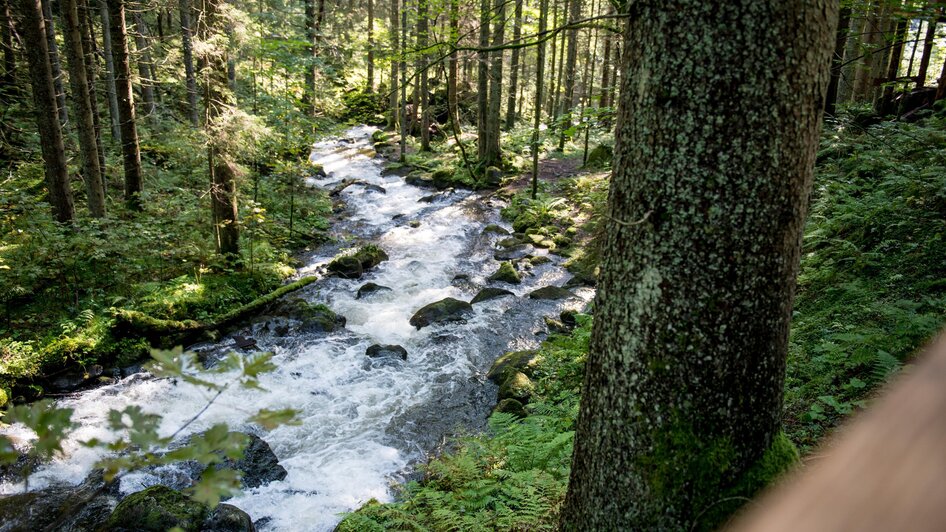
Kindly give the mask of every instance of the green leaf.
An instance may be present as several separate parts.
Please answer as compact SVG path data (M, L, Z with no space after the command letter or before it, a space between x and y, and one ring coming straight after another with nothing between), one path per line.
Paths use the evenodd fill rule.
M250 418L250 421L257 423L267 430L271 430L281 425L298 425L301 423L297 418L299 411L289 408L278 410L262 409L257 414Z

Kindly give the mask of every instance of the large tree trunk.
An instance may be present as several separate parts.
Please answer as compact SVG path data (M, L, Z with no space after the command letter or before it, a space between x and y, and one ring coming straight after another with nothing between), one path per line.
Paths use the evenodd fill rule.
M927 28L921 60L919 66L918 72L915 79L918 87L923 87L926 83L926 79L929 66L932 55L932 51L935 40L936 28L937 21L931 18L927 23Z
M557 36L553 35L551 39L549 74L549 81L546 99L546 102L541 102L546 108L546 113L549 117L553 116L555 111L554 102L554 93L556 89L554 82L556 75L556 62ZM558 1L552 0L552 29L557 28L559 21L559 16Z
M0 45L3 49L3 75L0 81L0 89L4 92L8 92L12 89L15 82L15 74L16 66L15 51L13 41L13 31L12 17L7 0L3 0L0 4Z
M374 89L374 4L374 0L367 0L367 40L366 77L366 83L365 92L372 93Z
M516 111L518 78L520 62L520 48L513 48L511 55L509 87L507 99L506 120L505 125L506 129L511 129L515 125L516 115ZM522 32L523 8L523 0L516 0L515 7L513 41L518 45Z
M842 63L847 43L850 21L851 9L846 7L841 9L836 37L834 52L831 63L831 75L826 95L824 108L826 114L831 116L835 115L842 69Z
M198 95L193 54L193 46L192 42L193 30L191 23L191 15L192 11L191 7L190 0L180 0L179 4L181 33L182 37L182 50L185 73L185 81L188 100L189 115L191 123L195 128L199 126L199 118Z
M418 91L421 117L420 129L421 137L421 151L430 151L430 128L431 124L429 92L428 61L426 50L419 57L420 71L420 83ZM419 50L423 50L427 47L429 26L428 13L428 0L419 0L417 14L417 41Z
M572 119L572 111L575 106L576 66L577 62L578 34L578 28L567 29L567 56L564 73L565 77L564 96L561 107L560 114L565 116L565 122L560 129L558 150L563 150L566 140L566 130L571 127ZM570 0L568 24L576 24L581 15L582 2L578 0Z
M865 26L865 18L862 17L852 18L849 27L848 37L841 70L841 74L839 82L839 89L837 98L838 102L847 102L852 100L854 92L855 76L858 66L859 60L857 59L861 54L861 43Z
M136 63L138 71L139 83L141 89L143 114L146 119L153 120L156 108L155 101L153 69L150 51L150 43L147 37L148 33L144 24L141 13L136 11L133 15L135 26L134 38L137 51Z
M907 20L902 18L896 22L895 31L889 53L886 57L884 74L881 80L884 85L877 93L874 102L875 113L882 116L895 112L893 99L895 94L894 83L898 78L903 52L904 44L907 34Z
M601 107L607 107L610 105L609 94L611 81L610 78L611 47L612 37L608 31L604 38L603 60L602 61L600 104ZM609 13L613 11L613 9Z
M459 131L458 102L457 94L458 86L458 60L456 51L452 51L448 57L448 114L454 126L454 131ZM450 44L457 47L459 39L459 0L449 0L449 26Z
M63 78L52 10L51 5L51 0L42 0L42 6L44 21L44 28L46 36L49 56L49 62L53 78L57 104L58 114L61 126L64 128L68 121L68 112L66 106L65 92L63 84Z
M399 30L398 32L399 20L399 4L398 0L391 0L390 7L390 21L389 36L391 52L389 105L390 111L389 128L396 131L398 130L399 119L398 96L399 91L398 80Z
M795 281L837 21L837 2L829 0L739 0L723 3L698 0L668 0L664 2L633 4L627 28L613 177L610 190L594 326L585 373L569 489L562 513L563 530L712 530L751 489L729 495L729 491L771 445L779 434L789 326ZM781 466L795 457L791 447L786 448ZM701 46L680 46L681 42L699 42Z
M537 195L539 167L539 151L540 129L542 113L542 101L544 85L545 57L545 42L541 41L538 46L536 64L536 85L533 127L531 148L532 154L532 179L531 196L534 200ZM548 7L548 0L540 0L539 13L539 35L543 34L547 29Z
M484 169L490 166L501 166L501 138L500 134L501 118L503 74L503 50L499 49L491 52L489 76L489 93L488 112L486 121L487 131L486 149L480 162ZM506 0L495 0L493 16L495 20L492 38L492 47L502 46L505 34L505 10Z
M869 8L869 13L864 22L862 32L863 36L861 50L862 57L856 69L853 93L853 99L858 102L869 101L876 85L876 80L880 75L879 67L880 57L886 57L880 50L886 44L885 34L888 24L888 10L886 6L881 4L880 0L875 0Z
M315 90L315 70L314 59L316 55L316 23L317 17L315 5L315 0L305 0L304 6L306 37L308 52L308 59L310 62L306 64L304 76L305 88L303 95L302 101L305 106L310 109L314 100Z
M70 82L73 97L74 113L80 148L80 153L83 165L83 175L86 186L90 213L95 217L104 217L106 213L105 199L94 119L82 41L82 33L76 0L62 0L61 5L64 30L64 40L68 63Z
M93 9L90 5L88 0L79 0L78 6L82 35L83 54L85 62L89 97L99 161L99 165L102 177L103 196L108 196L105 187L105 179L106 165L105 152L102 137L102 127L99 114L98 93L96 81L98 52L97 51L93 24L94 16Z
M111 26L107 3L108 0L95 0L99 4L103 38L103 54L105 58L106 68L106 87L112 138L114 142L121 143L121 133L116 80L116 73L111 36Z
M57 106L55 85L52 71L43 11L41 0L19 0L18 9L21 18L19 26L28 60L29 69L33 91L34 109L45 167L46 183L53 215L58 222L68 223L74 219L74 205L71 191Z
M481 50L477 52L477 135L478 161L485 161L487 149L489 142L488 114L489 76L489 53L484 50L489 46L490 0L480 0L480 22L478 43Z
M131 210L142 210L140 194L143 188L143 179L131 76L129 51L125 18L125 0L105 0L108 7L113 60L115 68L115 77L124 171L124 187L125 201Z
M406 55L402 52L398 63L400 78L399 124L400 128L399 143L399 162L406 162L406 139L408 134L407 105L407 66ZM407 47L407 15L408 9L407 0L403 0L403 8L400 13L400 50L406 53Z

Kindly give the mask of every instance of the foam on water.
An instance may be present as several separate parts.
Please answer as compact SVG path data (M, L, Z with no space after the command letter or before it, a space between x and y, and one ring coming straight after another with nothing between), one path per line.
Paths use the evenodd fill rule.
M336 226L339 235L378 243L391 257L361 280L325 279L307 287L300 295L312 301L324 302L348 320L345 330L326 336L293 331L286 338L267 333L259 324L248 326L239 333L253 335L262 350L273 351L277 370L260 378L265 391L227 390L187 431L189 435L224 421L237 430L254 431L266 440L287 470L288 478L243 493L229 502L247 511L266 530L331 530L345 512L372 498L391 501L391 488L414 461L423 459L443 436L458 426L475 429L483 425L496 389L482 378L490 363L505 350L536 346L535 332L544 328L541 316L558 312L561 304L506 297L477 305L475 316L463 324L415 330L407 321L418 308L448 296L469 300L499 264L491 257L495 236L482 236L483 225L497 222L496 208L482 209L485 198L466 192L449 193L431 202L417 201L432 192L405 184L400 176L381 176L381 161L369 155L371 127L350 129L346 139L333 139L315 144L311 160L323 165L329 177L309 181L326 189L352 177L385 188L386 194L355 184L342 193L351 211ZM104 420L109 409L135 404L163 416L161 433L169 436L208 403L209 393L201 389L139 373L114 384L65 398L60 404L73 408L79 427L65 444L65 456L42 467L30 480L31 490L56 483L80 483L102 454L79 445L82 440L112 438ZM246 420L260 408L290 408L301 410L301 424L262 432ZM568 275L554 263L537 267L513 290L519 297L538 287L561 283ZM366 363L365 348L374 343L401 344L410 353L405 363L372 366ZM159 482L153 473L134 473L122 478L121 491L129 493ZM393 289L356 300L356 289L368 280ZM302 272L316 272L337 250L312 256ZM19 491L22 485L0 484L0 493ZM14 427L4 430L25 440L25 429ZM578 306L591 292L579 291L580 298L567 304ZM469 277L466 283L455 283L458 273ZM227 374L212 377L223 382Z

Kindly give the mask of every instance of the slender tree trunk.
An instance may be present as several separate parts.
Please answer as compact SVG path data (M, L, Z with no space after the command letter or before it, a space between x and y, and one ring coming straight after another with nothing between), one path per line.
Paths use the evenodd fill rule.
M550 81L546 104L546 114L550 117L554 116L555 111L554 96L554 92L557 90L554 84L556 77L556 52L557 36L553 36L551 40L551 47L549 71L549 79ZM557 0L552 0L552 29L557 28L559 23L559 12Z
M64 29L64 41L67 58L74 111L73 115L78 133L80 152L83 168L83 177L86 185L89 208L93 217L104 217L106 213L105 199L92 107L82 42L82 33L76 0L61 0L62 18Z
M153 120L156 108L155 101L155 96L153 86L154 79L152 75L152 61L150 53L150 43L146 36L147 34L141 13L136 10L133 15L135 26L134 38L137 51L137 56L136 61L142 98L142 114L149 120Z
M836 107L838 99L839 86L841 77L843 57L847 42L851 11L850 8L845 7L840 10L838 28L836 34L834 53L831 62L831 75L827 91L824 108L827 115L832 116L836 115Z
M573 110L576 104L575 99L576 73L578 38L578 28L572 28L567 31L567 56L565 68L565 89L561 114L565 116L565 123L560 131L558 149L563 151L566 140L566 131L571 127ZM582 1L578 0L570 0L568 24L576 24L581 16Z
M839 102L847 102L852 100L854 92L855 76L858 66L858 61L856 58L861 55L861 41L863 38L862 34L865 30L865 18L860 17L851 19L848 37L841 70L841 74L839 84L839 90L837 98Z
M193 32L191 21L191 15L192 11L190 0L180 0L179 3L181 35L182 35L182 51L185 73L185 80L188 102L189 116L192 126L196 128L199 126L199 118L198 95L194 63L192 38Z
M113 58L116 70L115 75L124 172L124 183L125 201L131 210L142 210L142 204L140 196L143 189L143 178L131 76L129 52L125 19L125 0L105 0L108 7Z
M399 4L398 0L391 0L390 7L390 22L389 35L391 52L389 105L390 111L389 127L393 130L398 131L399 117L398 96L399 92L398 81L398 59L400 54L399 43Z
M604 38L604 44L602 65L601 80L600 107L609 107L610 103L609 97L610 81L611 44L612 39L610 34L606 34Z
M111 35L111 26L107 2L109 0L96 0L99 4L103 38L103 54L105 58L106 68L106 87L112 138L114 142L121 143L121 134L116 81L116 74Z
M20 20L19 29L24 41L33 91L34 111L40 137L40 142L45 168L46 183L53 215L58 222L67 223L73 221L75 213L72 193L70 185L56 98L56 90L51 67L47 36L46 24L41 0L19 0L18 5Z
M487 148L489 144L488 110L489 80L489 53L483 50L489 46L490 14L490 0L480 0L480 11L479 44L481 50L477 52L477 133L478 161L481 163L486 160Z
M880 0L875 0L869 8L869 12L864 24L862 33L864 34L862 41L861 52L862 57L856 71L853 92L854 101L863 102L869 99L875 85L874 81L879 74L876 67L879 49L884 46L885 41L886 13L886 7L880 5Z
M430 151L430 129L431 123L429 94L428 61L426 51L421 56L420 88L419 92L420 96L421 114L421 149L424 151ZM417 35L418 41L418 49L423 50L427 47L428 43L429 20L428 19L428 0L419 0L418 7Z
M61 127L65 127L68 121L68 112L66 106L65 92L63 84L63 78L59 53L51 4L52 0L43 0L42 4L44 19L44 24L49 54L49 60L55 88L58 113Z
M563 82L564 70L564 65L567 43L566 43L569 33L570 32L560 32L561 36L561 42L559 45L559 54L555 80L553 108L552 114L556 120L561 116L562 105L561 104L561 91ZM569 13L573 2L579 2L582 0L566 0L562 15L564 19L563 23L567 23Z
M520 48L514 48L511 53L509 87L507 99L506 120L505 125L506 129L513 129L516 119L516 111L518 78L520 62ZM515 4L515 8L513 36L513 42L518 43L521 38L523 15L523 0L516 0Z
M398 63L400 75L400 104L399 109L400 115L399 162L406 162L406 138L408 133L407 129L408 125L407 118L407 66L406 57L402 54ZM403 52L407 50L407 0L403 0L403 8L400 14L401 19L400 28L400 48Z
M488 132L486 146L486 151L481 162L484 169L490 166L498 166L502 165L501 148L501 137L500 133L502 100L503 68L503 59L504 51L500 49L491 53L491 60L489 76L489 92L488 113L486 123ZM506 0L495 0L493 16L495 21L493 29L492 46L497 47L502 45L505 37L505 10Z
M448 57L448 110L449 118L455 125L454 131L459 131L458 100L457 94L458 86L458 59L456 51L452 51ZM450 43L455 46L459 44L459 0L449 0L449 33Z
M539 43L537 51L535 84L536 83L534 114L531 149L532 161L531 198L536 199L538 187L540 140L540 130L542 114L542 101L544 85L545 55L545 41ZM543 34L547 29L548 7L548 0L540 0L539 13L539 35Z
M927 74L932 55L932 51L935 40L936 27L937 21L931 18L927 23L927 28L922 55L919 66L918 72L915 79L918 87L925 87Z
M936 101L946 98L946 63L945 61L938 81L937 90L935 98Z
M305 88L302 101L307 108L310 108L314 100L315 88L315 70L314 59L316 55L316 49L315 45L316 37L316 15L315 0L305 0L304 5L306 36L308 51L308 59L310 62L305 68L304 80L305 82Z
M16 65L15 52L13 41L13 30L12 17L7 0L3 0L0 4L0 43L3 49L3 76L0 80L0 84L3 92L10 92L14 86L15 80Z
M99 114L98 93L96 81L97 63L97 52L93 25L94 15L88 0L79 0L78 6L82 35L83 54L86 68L86 76L88 87L88 91L99 162L103 197L107 197L107 191L105 185L106 164L104 147L102 137L102 127Z
M886 62L884 77L882 80L885 84L880 91L877 92L877 96L874 101L874 109L877 114L882 116L890 114L895 111L893 103L895 92L894 82L897 80L901 63L904 43L907 33L907 20L902 18L897 21L889 56Z
M219 141L211 137L208 147L208 165L211 181L211 203L217 249L220 254L232 260L239 256L239 235L237 189L237 170ZM224 112L232 103L232 97L228 89L226 58L222 53L209 53L201 58L201 62L206 65L205 91L206 125L209 133L215 128ZM224 0L205 0L204 5L203 21L199 26L202 40L206 41L225 32L220 19L219 7Z
M757 487L749 478L744 490L730 492L748 470L772 447L780 431L789 324L796 276L837 21L836 0L738 0L722 3L699 0L669 0L635 5L626 32L614 168L610 190L593 331L585 372L569 487L562 513L562 530L712 530ZM789 447L766 463L772 476L797 458ZM681 42L700 42L700 46L680 46Z
M367 24L367 49L366 67L367 71L366 76L366 85L365 92L372 93L374 89L374 37L374 0L367 0L367 12L368 17Z

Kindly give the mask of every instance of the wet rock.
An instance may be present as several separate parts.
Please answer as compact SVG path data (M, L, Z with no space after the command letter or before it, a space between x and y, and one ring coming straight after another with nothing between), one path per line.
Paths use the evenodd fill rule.
M503 248L508 248L523 244L524 242L518 237L513 236L506 238L497 241L496 246Z
M529 262L532 266L538 266L544 264L550 263L551 259L546 255L539 255L528 258Z
M387 135L383 130L379 129L372 132L371 137L372 142L381 142L385 140Z
M279 464L278 459L269 446L262 438L253 434L243 433L248 439L242 458L238 460L234 460L227 458L217 467L221 469L232 469L242 472L241 485L245 488L255 488L276 481L284 480L288 473L284 467Z
M550 332L554 333L563 334L567 333L569 329L565 324L560 321L547 316L543 318L546 325Z
M485 226L483 230L483 234L487 234L510 235L509 231L502 227L496 224L490 224Z
M381 173L382 176L397 176L402 177L407 175L411 172L411 168L407 166L387 166Z
M428 173L417 171L413 171L405 177L405 181L407 184L423 188L436 188L432 177Z
M355 279L359 278L363 275L364 271L359 260L352 256L344 256L333 259L326 268L329 272L338 276L349 279Z
M534 384L528 376L521 372L515 372L505 379L499 388L498 397L500 401L507 399L514 399L522 403L527 403L534 390Z
M420 221L416 220L413 220L408 223L408 225L412 228L417 228L421 225Z
M407 350L403 347L399 345L387 345L375 344L368 347L365 354L371 358L396 358L402 360L406 360L408 355Z
M492 287L488 287L479 291L471 301L471 304L475 304L497 298L516 295L512 292L505 289Z
M50 381L47 385L47 390L57 393L70 393L78 390L84 387L96 384L96 379L102 375L104 371L103 367L99 365L92 365L84 372L71 372L61 375Z
M362 299L377 293L380 292L390 291L393 290L389 287L377 284L372 282L368 282L357 289L356 299Z
M300 298L293 298L280 302L271 309L271 314L288 318L302 322L296 327L300 330L311 333L331 333L345 326L346 321L344 317L337 314L324 304L312 304ZM280 324L275 324L274 328L278 334ZM290 329L286 324L286 334Z
M252 520L248 514L242 510L234 506L227 504L218 504L210 513L201 526L200 532L255 532L256 528Z
M532 245L524 243L519 243L517 244L508 246L503 249L499 250L494 253L494 258L499 261L516 260L528 256L534 252L534 248Z
M547 286L529 293L528 298L538 300L559 300L569 298L574 296L573 292L561 287L551 286Z
M462 321L472 313L473 309L469 303L452 298L445 298L445 299L432 303L421 308L414 314L410 320L410 324L419 329L429 325L443 323Z
M498 187L502 185L503 175L503 171L497 167L493 166L489 166L486 170L484 177L484 183L487 187L494 188Z
M312 173L313 177L323 178L328 176L324 169L323 165L316 163L310 163L312 167Z
M487 280L504 282L512 284L518 284L521 282L521 278L519 274L513 266L511 262L506 261L501 263L497 271L490 276Z
M206 505L192 500L183 494L168 487L159 485L129 495L116 507L104 525L104 529L117 532L121 531L164 532L173 528L179 528L186 531L199 531L211 512Z
M525 417L528 415L522 403L516 399L510 398L500 400L493 409L493 413L498 412L510 414L520 419Z
M62 530L78 532L91 532L99 527L109 516L118 504L118 495L114 485L106 486L101 470L93 471L79 486L55 486L32 492L5 496L0 496L0 529L21 531L46 530Z
M375 184L367 183L361 183L366 191L377 192L382 194L386 194L387 190L383 187Z
M454 171L449 169L437 169L431 176L432 183L437 189L442 190L449 188L454 185Z
M596 284L596 280L592 277L582 273L575 273L564 285L565 288L590 287L594 287Z
M571 309L566 309L561 312L559 316L560 321L566 326L572 328L577 326L577 319L578 311Z
M527 374L531 374L534 368L538 363L541 360L536 351L532 350L507 352L496 360L491 367L487 374L487 378L497 384L501 384L509 377L515 373L520 372Z

